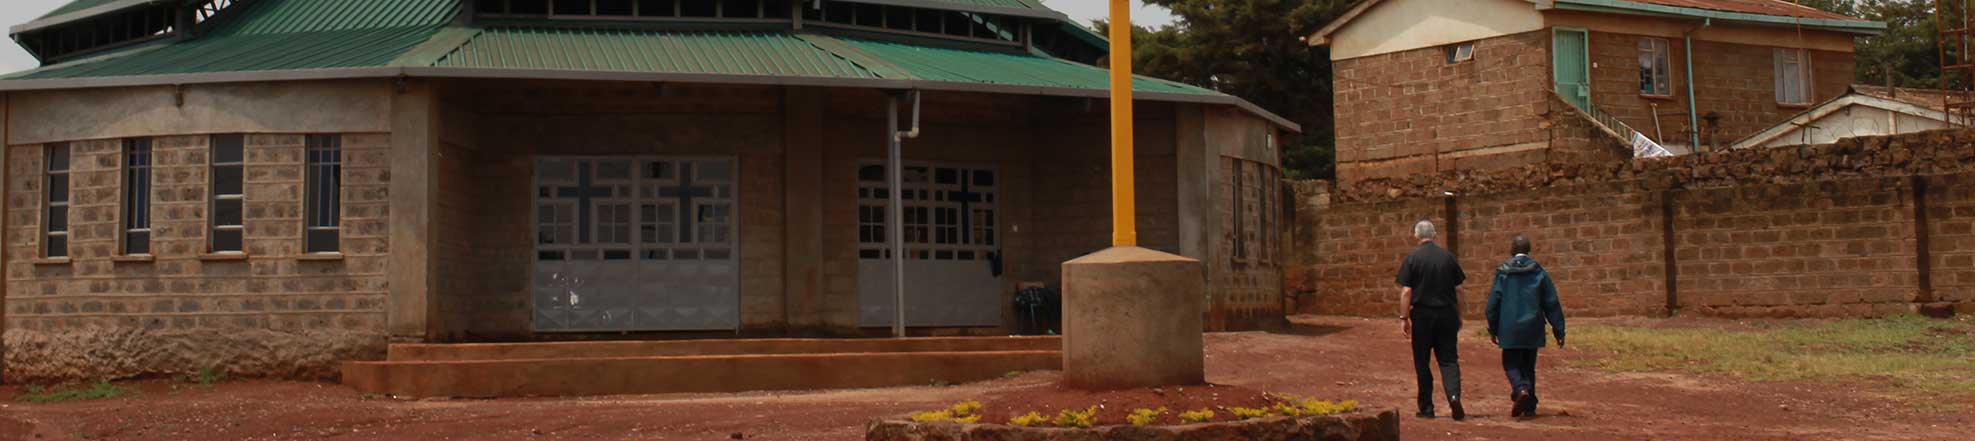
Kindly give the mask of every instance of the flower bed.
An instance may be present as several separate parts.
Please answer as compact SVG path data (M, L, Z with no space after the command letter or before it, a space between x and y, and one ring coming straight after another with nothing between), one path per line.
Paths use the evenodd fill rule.
M1033 401L1014 401L1004 397L990 402L1024 404L1056 403L1054 412L992 409L978 401L965 401L946 408L872 422L867 428L867 440L886 441L933 440L1396 440L1399 432L1396 411L1363 411L1352 401L1334 402L1282 395L1254 394L1241 388L1195 388L1190 396L1182 387L1170 392L1158 389L1147 390L1157 399L1146 399L1144 391L1082 392L1090 400L1073 405L1062 404L1078 397L1077 392L1061 390L1027 394ZM1167 407L1132 407L1150 402L1187 406L1177 411ZM1219 404L1191 407L1208 401Z

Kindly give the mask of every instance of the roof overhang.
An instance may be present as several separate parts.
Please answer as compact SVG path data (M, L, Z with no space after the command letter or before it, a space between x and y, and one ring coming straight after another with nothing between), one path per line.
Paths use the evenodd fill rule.
M1385 0L1364 0L1338 17L1310 36L1306 41L1310 46L1327 46L1330 42L1330 36L1373 7L1383 2Z
M812 77L765 75L727 75L579 70L503 69L445 67L370 67L348 68L227 72L82 78L13 80L0 81L0 92L146 86L170 86L196 84L383 78L529 79L540 80L614 81L861 88L901 90L919 90L1091 98L1109 98L1109 90L897 79ZM1300 125L1240 98L1227 95L1188 94L1133 91L1134 100L1233 106L1261 118L1285 130L1301 133Z
M176 0L116 0L104 4L79 10L64 14L40 18L29 22L13 26L9 30L9 35L17 35L84 20L104 14L155 4L167 4L179 2Z
M1740 149L1751 148L1763 145L1832 114L1854 105L1877 108L1892 112L1910 115L1946 123L1951 126L1955 124L1945 112L1909 103L1853 92L1825 102L1797 114L1784 121L1749 136L1731 145L1731 149Z
M1794 17L1723 11L1652 4L1623 0L1549 0L1550 6L1538 5L1539 9L1547 9L1672 18L1705 19L1757 25L1799 27L1807 29L1848 33L1863 35L1878 35L1884 33L1887 27L1886 23L1863 20L1847 20Z
M1032 18L1050 19L1071 22L1071 18L1065 14L1051 9L1043 8L1013 8L957 2L932 0L835 0L845 2L933 9ZM805 2L809 0L797 0Z

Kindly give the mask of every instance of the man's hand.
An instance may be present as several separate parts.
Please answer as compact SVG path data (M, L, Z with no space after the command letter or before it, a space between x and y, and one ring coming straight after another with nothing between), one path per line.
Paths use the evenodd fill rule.
M1409 339L1412 337L1412 323L1410 319L1406 318L1401 318L1402 332L1405 337Z

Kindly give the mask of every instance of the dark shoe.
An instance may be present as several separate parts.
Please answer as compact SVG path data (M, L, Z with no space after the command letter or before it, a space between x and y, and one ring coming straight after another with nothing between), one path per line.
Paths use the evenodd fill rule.
M1416 412L1416 417L1423 419L1432 419L1436 417L1434 411L1422 411L1417 413Z
M1458 400L1454 401L1450 401L1451 415L1452 419L1456 421L1463 421L1467 418L1462 405Z
M1514 418L1519 418L1524 416L1524 410L1527 406L1528 396L1529 396L1526 392L1518 391L1512 395L1513 407L1510 416Z
M1515 402L1515 412L1513 416L1524 418L1535 416L1535 395L1526 391L1518 393Z

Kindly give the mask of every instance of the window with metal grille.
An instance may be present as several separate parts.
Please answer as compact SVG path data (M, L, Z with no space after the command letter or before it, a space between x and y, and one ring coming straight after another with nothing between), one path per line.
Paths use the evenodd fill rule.
M216 253L243 252L244 245L244 134L214 135L210 138L211 216L209 251Z
M309 135L306 139L305 190L305 216L303 246L305 253L328 253L339 252L340 224L341 151L339 135Z
M902 227L907 257L922 260L987 260L998 248L996 222L996 171L988 168L908 161L902 168ZM887 232L889 199L886 166L879 161L864 161L858 168L858 224L859 256L863 259L884 259L890 256Z
M122 218L122 252L126 255L145 255L150 253L150 217L152 177L152 140L147 138L137 138L123 140L123 177L121 214Z
M44 257L55 258L68 257L70 191L70 146L64 142L46 145L44 153L45 165L44 197L43 240L42 252Z

